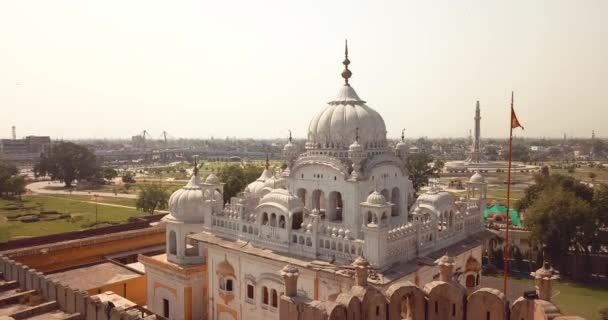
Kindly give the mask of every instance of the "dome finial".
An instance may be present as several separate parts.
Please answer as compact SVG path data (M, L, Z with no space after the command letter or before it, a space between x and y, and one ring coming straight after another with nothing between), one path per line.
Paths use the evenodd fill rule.
M289 140L287 141L292 142L292 134L291 130L287 130L289 131Z
M352 73L348 68L350 61L348 58L348 44L346 39L345 41L345 59L343 60L343 64L345 67L345 68L341 74L342 76L345 80L345 85L348 86L349 86L349 79L352 75Z
M269 157L267 153L266 156L266 160L265 167L268 171L269 167Z
M355 141L358 142L359 142L359 127L356 127L356 132Z
M405 127L404 129L402 129L401 141L404 142L405 131Z
M199 171L197 164L198 155L194 155L194 162L193 175L196 176L198 175L198 171Z

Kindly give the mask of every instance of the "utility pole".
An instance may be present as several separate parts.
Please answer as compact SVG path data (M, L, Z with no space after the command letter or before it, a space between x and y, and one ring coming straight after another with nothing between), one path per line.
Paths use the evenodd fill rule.
M98 224L98 195L96 194L94 194L95 202L95 228L97 228Z

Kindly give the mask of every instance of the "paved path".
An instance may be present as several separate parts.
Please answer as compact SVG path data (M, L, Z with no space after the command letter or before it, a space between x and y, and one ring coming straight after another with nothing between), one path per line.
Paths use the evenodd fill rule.
M121 198L136 199L138 195L132 194L119 193L115 194L111 192L80 191L75 191L75 190L71 192L65 189L61 189L65 184L58 182L41 181L43 182L35 182L27 185L26 188L27 189L34 193L45 194L56 194L77 195L81 195L90 196L95 194L102 197L110 197Z

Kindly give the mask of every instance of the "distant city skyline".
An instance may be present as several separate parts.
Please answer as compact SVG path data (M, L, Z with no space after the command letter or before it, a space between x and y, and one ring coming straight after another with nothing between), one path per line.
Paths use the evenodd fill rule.
M254 2L146 1L22 1L0 2L0 107L0 138L11 138L11 126L17 126L17 136L43 135L67 139L106 138L128 139L146 129L157 140L163 130L176 138L286 138L290 129L295 137L305 139L309 122L340 89L344 39L349 39L351 83L361 97L385 118L388 138L398 138L405 127L407 138L467 137L474 124L475 102L481 101L481 139L508 137L510 92L515 90L515 108L525 129L517 137L590 138L592 129L599 138L608 136L604 129L608 113L608 1L595 0L585 1L439 1L433 2L393 1L369 2L357 1L307 1L294 5L279 1Z

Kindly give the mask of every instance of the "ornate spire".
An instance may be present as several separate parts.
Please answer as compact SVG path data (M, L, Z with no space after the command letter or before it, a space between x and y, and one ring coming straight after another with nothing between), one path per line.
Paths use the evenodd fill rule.
M345 59L343 60L343 64L345 67L345 68L341 74L342 76L345 80L345 85L348 86L349 86L349 79L352 75L352 73L348 68L350 61L348 58L348 47L347 40L345 40Z
M269 157L267 153L266 156L266 160L265 167L268 171L269 167Z
M405 133L405 129L406 128L402 129L401 141L404 142Z
M198 171L199 171L197 164L198 155L195 155L194 158L194 162L193 175L196 176L198 175Z
M291 144L292 140L292 134L291 130L287 130L289 131L289 136L288 140Z

